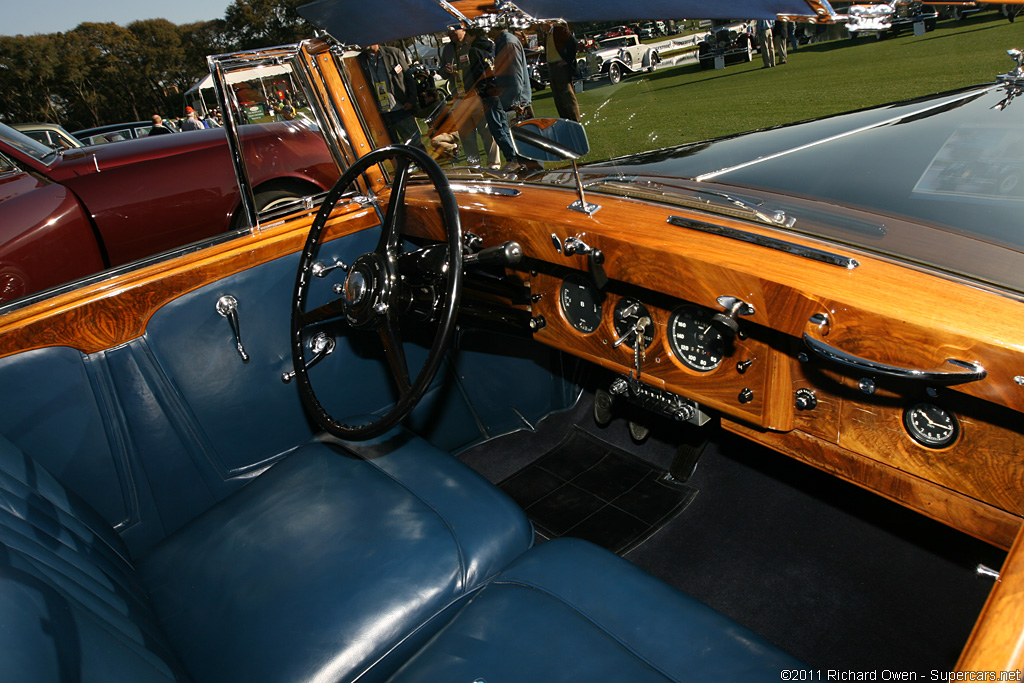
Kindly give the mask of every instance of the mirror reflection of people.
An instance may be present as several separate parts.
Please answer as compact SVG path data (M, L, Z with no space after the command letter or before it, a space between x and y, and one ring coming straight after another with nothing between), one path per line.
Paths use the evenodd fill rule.
M493 88L483 100L487 110L487 120L491 133L505 157L507 170L515 171L529 164L529 160L519 154L511 134L510 123L515 119L532 117L532 92L525 55L521 41L506 28L493 28L491 36L494 41L495 57Z
M546 60L548 65L549 76L552 92L559 117L579 122L581 121L580 112L573 85L576 75L576 56L578 48L577 40L564 21L559 20L548 24L547 31L544 39Z
M450 81L453 98L451 122L456 128L468 164L482 163L492 167L498 167L500 162L499 151L487 125L485 108L480 90L489 87L484 79L493 68L494 62L493 43L479 32L468 35L466 29L460 25L452 25L448 31L450 42L444 45L440 54L441 74ZM480 140L486 156L481 160Z
M414 116L417 104L417 83L412 74L404 54L396 48L374 44L366 47L358 58L374 90L383 119L394 142L411 144L422 147L421 134Z

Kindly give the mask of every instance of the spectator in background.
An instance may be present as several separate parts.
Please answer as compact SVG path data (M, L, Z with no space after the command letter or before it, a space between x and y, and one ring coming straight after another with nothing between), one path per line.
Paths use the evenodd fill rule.
M164 125L162 117L159 115L154 114L152 117L153 125L148 134L147 135L149 136L165 134L169 134L173 132L171 129Z
M482 163L497 168L500 164L499 150L487 123L483 97L493 85L493 80L488 75L494 68L493 43L483 35L467 36L467 31L460 25L452 25L447 32L451 41L443 46L440 57L442 75L450 81L453 100L450 115L450 125L456 128L468 164ZM481 159L477 135L483 143L486 158Z
M359 61L373 86L384 122L394 142L411 144L422 148L421 133L413 114L417 105L417 83L412 74L404 54L396 48L374 44L367 46L359 57Z
M180 128L182 132L198 130L203 130L205 127L198 118L196 113L192 107L186 107L186 117L182 122Z
M776 64L783 64L787 63L787 49L789 38L789 34L791 23L786 21L778 20L774 23L773 32L773 41L775 50L777 54Z
M581 120L579 107L573 86L573 82L576 76L576 57L578 46L576 39L565 22L560 20L549 24L544 40L545 52L552 92L559 117L579 122Z
M487 121L491 133L505 157L507 170L515 171L528 164L529 160L519 155L511 134L510 123L517 117L532 118L532 93L524 51L520 40L506 29L495 28L492 33L495 49L493 92L483 99L487 110Z
M772 21L765 19L759 19L756 23L756 32L758 39L763 62L763 68L770 68L775 66L775 54L773 40Z

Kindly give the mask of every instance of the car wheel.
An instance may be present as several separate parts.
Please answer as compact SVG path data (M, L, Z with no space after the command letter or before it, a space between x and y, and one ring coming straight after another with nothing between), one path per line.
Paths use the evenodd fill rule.
M632 56L628 53L627 53L623 55L623 61L626 66L630 68L632 68Z
M610 81L613 85L619 83L622 75L621 68L617 63L613 63L609 65L608 75Z
M306 195L320 191L316 189L305 190L285 188L271 188L256 191L254 197L255 207L258 214L268 210L272 210L301 199ZM244 209L240 206L232 218L231 227L233 231L249 227Z

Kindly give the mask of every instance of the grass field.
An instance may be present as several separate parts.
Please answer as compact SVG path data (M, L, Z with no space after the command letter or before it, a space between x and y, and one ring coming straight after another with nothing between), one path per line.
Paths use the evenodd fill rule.
M729 66L723 70L701 71L696 64L667 68L625 79L613 87L605 80L587 83L585 91L577 94L591 147L588 161L808 119L990 81L1013 68L1005 50L1024 47L1024 20L1012 24L996 12L987 12L959 21L940 21L936 30L919 37L909 34L881 41L869 38L839 40L804 46L790 54L788 64L762 70L759 55L750 63ZM556 116L550 90L534 93L534 112L540 116Z

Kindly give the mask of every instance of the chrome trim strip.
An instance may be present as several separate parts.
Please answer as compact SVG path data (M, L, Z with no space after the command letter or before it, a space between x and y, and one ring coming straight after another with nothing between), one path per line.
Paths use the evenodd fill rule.
M449 186L453 192L462 192L472 194L482 194L496 196L516 197L521 195L521 191L517 189L486 184L478 184L471 185L460 183L453 183Z
M859 266L859 262L853 258L767 236L709 223L684 218L677 216L671 216L666 220L669 224L765 247L805 258L851 270Z

